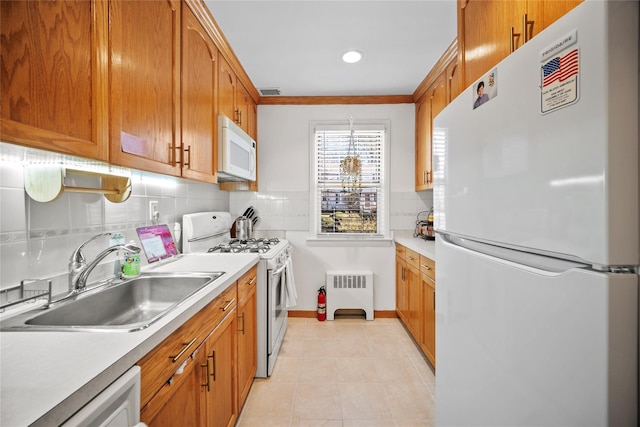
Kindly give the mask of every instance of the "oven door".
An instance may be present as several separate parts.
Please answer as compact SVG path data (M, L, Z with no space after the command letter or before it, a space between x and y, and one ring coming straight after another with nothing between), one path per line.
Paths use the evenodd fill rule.
M268 342L268 355L275 353L282 341L286 326L288 311L285 305L285 276L284 272L286 267L286 263L276 269L268 270L268 334L267 340Z

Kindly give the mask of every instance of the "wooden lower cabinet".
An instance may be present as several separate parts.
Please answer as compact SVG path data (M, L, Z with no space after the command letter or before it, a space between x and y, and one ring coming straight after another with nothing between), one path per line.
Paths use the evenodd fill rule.
M401 320L405 323L408 323L409 305L409 292L407 276L408 272L407 266L403 256L396 256L396 311Z
M238 364L237 370L238 374L238 410L241 410L249 392L254 379L257 367L257 296L256 292L257 276L257 270L254 268L238 280L238 358L237 356Z
M180 420L180 425L191 426L201 426L205 425L200 403L201 385L205 380L203 372L203 363L204 349L200 348L189 361L181 374L175 374L158 392L141 411L141 421L151 427L170 427L176 425L176 420Z
M430 363L435 367L435 262L430 259L396 243L396 312Z
M205 342L208 383L208 388L201 401L206 407L207 419L206 425L213 427L229 427L234 425L238 415L236 388L236 376L235 369L237 350L237 322L235 307Z
M252 384L257 365L256 284L257 270L254 266L236 282L164 340L153 350L138 362L142 369L141 420L149 426L196 426L229 427L235 425L239 412Z

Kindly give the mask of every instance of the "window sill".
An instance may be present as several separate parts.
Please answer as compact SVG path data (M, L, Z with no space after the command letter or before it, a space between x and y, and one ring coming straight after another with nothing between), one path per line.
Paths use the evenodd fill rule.
M373 238L351 237L323 237L311 236L306 239L307 246L326 247L380 247L391 246L395 243L392 237L377 237Z

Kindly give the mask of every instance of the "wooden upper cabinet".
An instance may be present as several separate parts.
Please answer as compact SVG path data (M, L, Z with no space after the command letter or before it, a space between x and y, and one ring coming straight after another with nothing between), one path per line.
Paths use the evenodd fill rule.
M580 0L458 0L459 5L458 26L458 37L464 63L465 88L470 85L510 54L581 2Z
M111 78L110 111L111 115L110 132L110 161L115 164L170 175L180 175L180 72L180 1L163 0L159 1L109 1L110 19L109 64Z
M429 187L429 179L432 171L431 164L431 109L430 105L431 101L431 97L429 91L420 98L416 104L416 117L415 121L416 125L416 154L415 177L415 191L426 190L433 187Z
M183 3L182 30L182 65L181 69L182 85L181 109L182 113L182 138L181 142L182 154L182 177L215 183L217 179L217 70L218 50L202 25L188 6Z
M218 109L219 113L224 115L236 123L237 120L237 113L235 105L236 83L236 76L232 68L222 55L220 55L219 62L219 81L218 104Z
M447 65L445 73L446 75L446 102L448 103L452 101L460 94L463 89L462 74L462 67L456 59Z
M99 1L57 2L34 1L1 1L0 6L1 57L0 136L2 140L47 150L103 160L108 159L107 70L107 63L99 53L104 50L107 38L107 25L108 19L106 3Z
M511 51L519 46L522 42L520 17L526 13L526 2L518 0L505 1L501 0L463 0L461 3L463 20L462 31L458 38L463 40L466 88L512 52Z

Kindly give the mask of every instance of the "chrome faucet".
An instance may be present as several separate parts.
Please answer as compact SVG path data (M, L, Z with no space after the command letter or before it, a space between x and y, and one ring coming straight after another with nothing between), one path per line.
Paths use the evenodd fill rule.
M120 245L115 245L108 248L98 254L94 260L87 262L82 250L86 244L98 238L111 235L111 233L104 233L94 236L80 245L72 254L69 261L69 290L70 294L80 292L86 288L87 280L89 275L98 264L107 256L111 253L120 249L126 250L135 253L140 253L140 248L132 244Z

